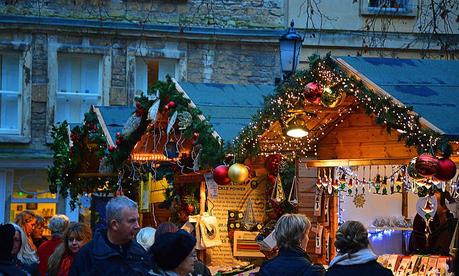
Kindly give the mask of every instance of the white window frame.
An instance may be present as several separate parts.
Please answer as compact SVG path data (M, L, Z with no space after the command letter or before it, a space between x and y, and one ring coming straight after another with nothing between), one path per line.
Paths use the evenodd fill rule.
M416 12L417 0L396 0L400 3L403 3L403 7L398 8L386 7L369 7L369 0L360 0L360 15L380 15L391 16L412 17L416 17ZM386 1L390 3L390 0L376 0L382 3Z
M158 80L165 80L165 78L161 79L159 75L160 73L161 62L169 62L174 63L174 75L170 77L176 78L178 75L179 60L174 58L158 58L150 57L136 56L135 59L135 67L134 88L134 97L140 96L141 95L137 93L138 90L142 90L146 96L148 91L144 91L143 90L143 89L139 89L137 84L138 80L138 71L137 66L138 62L143 61L143 62L147 61L147 62L152 60L157 61L158 61L159 65L158 66ZM147 90L148 90L148 64L144 64L147 66L146 78L147 86Z
M80 60L84 60L84 58L92 57L96 57L98 60L98 72L97 89L97 93L87 93L80 91L59 91L59 68L57 69L58 71L56 87L56 100L54 110L55 108L55 114L57 114L58 102L58 98L61 97L80 98L80 100L84 102L85 98L92 97L97 97L97 105L101 105L103 102L102 77L103 71L103 56L98 54L84 54L62 53L58 53L57 58L57 63L58 67L60 62L59 62L61 58L65 58L72 59L79 58ZM89 107L84 110L81 109L80 107L80 119L75 122L70 121L70 114L71 110L65 110L66 114L66 120L70 123L79 123L83 122L84 117L84 113L89 112ZM83 70L81 62L79 68L80 79L82 76L81 72ZM57 116L54 116L54 122L58 124ZM73 76L74 72L72 70L70 80ZM81 90L82 79L79 84ZM65 101L69 101L68 99Z
M2 128L3 122L6 117L6 113L5 108L0 108L0 135L9 134L13 134L17 135L21 134L22 127L23 93L23 87L22 83L23 77L22 67L21 54L12 52L1 52L0 55L0 74L4 75L3 74L4 67L3 69L1 65L3 62L3 57L7 55L11 56L15 56L17 59L18 69L17 67L18 73L18 91L3 90L2 86L0 84L0 95L17 95L17 128L15 129ZM3 101L1 103L3 106Z

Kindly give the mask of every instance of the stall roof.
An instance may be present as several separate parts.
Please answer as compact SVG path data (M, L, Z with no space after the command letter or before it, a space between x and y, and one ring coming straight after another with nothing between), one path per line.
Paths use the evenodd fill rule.
M459 137L459 125L457 122L457 117L459 113L459 61L406 59L379 58L357 57L338 57L338 63L346 69L349 69L361 77L365 77L381 88L397 100L408 106L412 106L414 111L443 132L448 136Z
M264 96L273 94L275 87L268 85L248 85L199 83L180 82L179 85L192 101L203 113L213 126L219 135L227 142L231 142L245 126L249 124L253 115L255 115L257 111L263 107Z
M111 137L112 141L116 141L117 137L116 138L116 133L121 131L125 123L129 118L134 111L135 111L135 107L131 106L98 106L96 107L100 112L101 116L109 133Z

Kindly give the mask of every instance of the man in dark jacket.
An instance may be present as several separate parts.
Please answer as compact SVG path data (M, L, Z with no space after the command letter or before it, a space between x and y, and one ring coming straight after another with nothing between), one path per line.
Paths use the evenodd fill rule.
M122 196L111 199L106 206L107 226L107 231L97 231L92 241L85 245L79 252L70 270L69 276L83 275L148 275L151 269L151 264L142 246L135 241L134 237L139 228L139 217L137 204L133 201L126 197Z

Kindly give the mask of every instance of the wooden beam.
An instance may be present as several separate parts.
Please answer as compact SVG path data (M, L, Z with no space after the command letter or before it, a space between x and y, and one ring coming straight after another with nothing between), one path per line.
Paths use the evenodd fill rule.
M99 108L98 108L93 105L92 108L95 113L96 114L103 131L104 134L106 138L107 142L109 146L115 146L115 144L109 132L105 122Z
M358 80L360 80L368 87L381 96L390 98L398 105L403 107L407 105L404 104L393 96L368 78L342 59L340 58L336 58L335 61L339 64L341 69L349 75L352 76ZM415 111L410 112L419 116L420 116L420 123L424 126L433 130L443 135L445 132L440 129L418 114Z
M338 166L345 167L359 166L370 165L393 165L400 164L398 165L408 164L412 159L403 157L402 158L372 159L340 159L318 160L309 160L304 162L306 167L340 167Z

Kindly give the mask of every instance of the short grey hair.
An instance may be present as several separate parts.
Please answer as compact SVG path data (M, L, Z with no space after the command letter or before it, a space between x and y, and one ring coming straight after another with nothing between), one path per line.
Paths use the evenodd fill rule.
M115 220L119 222L122 221L122 213L123 209L127 208L130 209L138 209L138 207L137 203L125 196L118 196L120 197L115 197L113 198L107 203L106 208L106 221L108 226L112 220Z
M52 236L62 236L68 226L70 221L68 217L67 216L62 214L57 214L59 215L54 215L49 221L48 227L51 232Z
M154 243L155 239L155 234L156 230L154 228L150 227L145 227L141 229L140 230L136 236L136 240L147 252Z
M309 220L305 215L301 214L285 214L277 221L275 228L275 232L274 234L279 248L288 248L292 249L300 245L303 239L305 234L310 230L311 224Z

